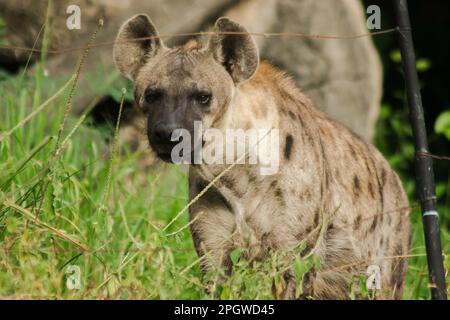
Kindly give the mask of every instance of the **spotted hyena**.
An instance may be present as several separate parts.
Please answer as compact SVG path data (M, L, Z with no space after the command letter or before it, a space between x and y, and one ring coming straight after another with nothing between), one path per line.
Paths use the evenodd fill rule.
M266 62L260 62L255 42L242 26L226 18L220 18L215 24L215 32L204 45L196 40L175 48L165 47L149 17L140 13L127 21L120 29L114 49L114 59L119 70L134 82L136 103L148 116L148 137L151 147L162 160L171 161L171 151L175 144L171 135L176 128L183 128L192 132L194 121L201 121L203 127L224 131L228 129L277 128L279 133L279 170L274 174L262 175L258 164L235 165L210 187L190 208L191 231L197 252L202 258L204 271L219 266L231 267L230 252L237 247L247 249L248 258L262 259L275 250L289 251L303 241L306 245L300 255L305 255L313 251L321 261L321 268L317 271L312 270L303 278L303 295L315 298L349 298L350 287L354 274L364 274L369 266L377 265L381 272L381 289L378 293L378 298L400 298L407 266L405 255L408 251L410 233L408 201L399 178L376 148L361 139L350 130L314 107L311 102L295 85L289 77ZM215 164L191 164L189 168L189 191L191 200L229 165ZM283 298L296 297L296 280L293 272L286 271ZM149 37L141 42L131 39Z

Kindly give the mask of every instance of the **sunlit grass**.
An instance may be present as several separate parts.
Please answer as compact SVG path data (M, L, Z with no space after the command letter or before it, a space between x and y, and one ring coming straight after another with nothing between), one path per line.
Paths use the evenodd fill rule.
M202 279L198 259L189 233L187 212L183 210L188 203L187 176L181 167L156 165L145 169L138 165L143 154L132 151L111 136L105 139L106 131L91 124L87 112L80 117L72 117L69 112L71 94L76 94L76 72L68 79L54 79L44 76L42 59L31 73L25 72L0 82L1 111L0 120L0 298L23 298L64 299L68 298L173 299L273 299L283 288L282 270L286 268L282 253L273 255L265 262L248 262L233 253L235 267L232 277L222 282L223 270L215 270ZM429 299L426 257L411 257L404 295L404 299ZM412 216L413 225L412 254L425 252L420 213L416 209ZM69 290L66 285L68 265L77 265L81 271L81 290ZM389 157L394 167L405 161L400 155L410 156L410 145ZM296 261L297 275L302 276L313 264L312 260ZM403 178L406 189L413 200L412 175ZM449 248L449 234L444 225L442 232L445 253ZM107 83L116 93L121 91L108 79ZM444 215L450 211L441 206Z
M66 82L62 81L58 88L53 80L39 75L24 78L20 87L14 77L0 84L0 93L4 102L0 125L3 136L0 146L0 188L1 192L0 219L0 296L19 298L109 298L157 299L180 298L272 298L272 278L282 282L279 269L273 269L274 262L254 264L251 269L244 261L238 262L234 277L226 284L217 285L214 291L207 292L201 278L198 258L195 252L188 228L183 228L187 223L187 213L180 215L166 231L161 231L187 204L187 180L185 172L179 167L156 166L145 170L136 165L142 154L129 152L126 145L119 145L121 152L111 153L114 139L107 143L103 132L89 124L89 120L80 124L79 118L67 117L60 141L64 147L55 158L56 138L64 118L64 110L70 87L42 107L48 97L36 98L37 80L41 89L46 85L49 92L58 92ZM80 266L82 286L81 290L67 290L65 273L68 265ZM168 234L181 229L175 236Z

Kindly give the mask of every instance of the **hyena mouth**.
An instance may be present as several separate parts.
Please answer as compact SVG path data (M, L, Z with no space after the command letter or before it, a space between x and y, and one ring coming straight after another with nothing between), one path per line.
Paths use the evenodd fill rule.
M156 154L159 159L165 162L174 164L185 163L196 163L198 159L201 155L202 149L206 142L202 139L201 143L195 144L188 150L181 149L177 151L173 150L178 142L174 142L170 147L165 149L166 150L161 150L155 149Z
M158 152L157 157L160 159L165 162L169 163L173 163L171 153L159 153Z
M185 155L184 151L182 150L179 151L178 155L174 154L177 153L173 151L173 147L167 151L163 151L157 152L157 157L165 162L174 164L178 164L179 162L175 160L178 158L179 158L185 159L187 156L188 160L189 158L193 158L193 155Z

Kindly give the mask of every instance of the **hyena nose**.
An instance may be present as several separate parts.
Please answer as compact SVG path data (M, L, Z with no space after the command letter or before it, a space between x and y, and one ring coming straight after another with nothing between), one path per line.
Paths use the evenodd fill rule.
M179 128L175 125L167 124L158 124L155 128L154 134L160 143L171 143L175 142L171 140L172 133L175 129Z

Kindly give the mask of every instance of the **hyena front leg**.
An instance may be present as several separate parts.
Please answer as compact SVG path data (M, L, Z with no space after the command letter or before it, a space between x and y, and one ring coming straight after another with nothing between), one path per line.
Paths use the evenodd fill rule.
M200 264L203 276L208 278L207 287L211 287L218 282L224 281L226 277L230 275L232 270L232 263L229 255L234 246L232 241L234 226L233 216L231 212L223 208L213 208L198 204L190 211L191 231L195 248L200 260Z
M285 282L285 286L280 298L284 300L291 300L295 299L297 290L296 287L296 278L295 274L293 270L289 270L285 272L284 271L283 277Z

